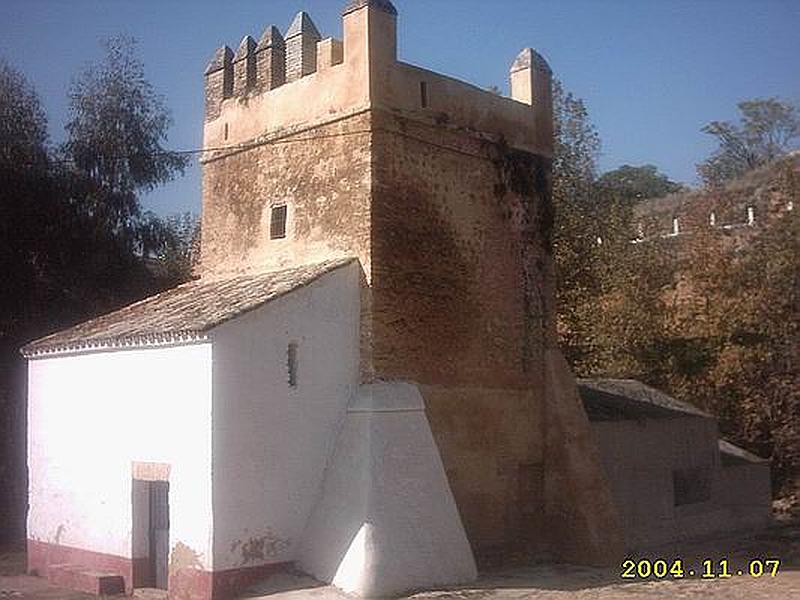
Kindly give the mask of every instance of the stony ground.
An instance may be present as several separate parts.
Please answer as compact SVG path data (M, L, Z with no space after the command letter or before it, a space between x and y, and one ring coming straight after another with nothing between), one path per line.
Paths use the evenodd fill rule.
M779 523L764 533L748 537L732 536L676 547L664 547L649 553L650 558L682 559L688 570L694 566L699 570L703 559L729 559L732 574L747 569L750 559L781 559L780 570L774 578L767 574L759 578L735 575L728 579L704 579L688 576L684 579L646 580L623 580L618 569L583 568L566 565L544 565L486 573L475 584L462 588L414 594L412 600L508 600L524 599L543 600L587 599L598 600L636 600L701 598L705 600L779 600L800 599L800 521ZM44 580L24 575L24 553L13 551L0 552L0 600L91 600L91 596L69 592L49 586ZM306 577L285 575L273 578L249 591L243 598L271 600L345 600L345 596ZM137 593L138 600L163 600L163 593L145 590Z

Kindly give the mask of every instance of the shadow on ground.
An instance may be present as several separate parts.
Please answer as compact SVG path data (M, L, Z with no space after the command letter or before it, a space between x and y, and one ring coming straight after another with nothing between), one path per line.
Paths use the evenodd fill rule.
M724 537L656 548L631 557L636 560L645 559L682 560L687 571L686 579L622 579L620 568L594 568L557 564L544 564L484 572L478 581L466 586L444 590L425 591L411 596L417 600L476 600L492 597L502 600L533 599L537 600L584 599L599 600L669 598L702 598L706 600L743 600L800 598L800 521L779 521L767 530L756 534L733 534ZM44 579L25 575L25 553L22 547L0 548L0 600L97 600L92 596L51 587ZM275 575L249 588L240 598L267 598L271 600L342 600L348 596L301 573L297 572ZM688 577L689 569L701 569L702 561L708 559L713 561L728 560L730 571L747 570L750 560L780 559L780 574L773 578L766 575L759 578L744 576L727 579L703 580L698 576ZM165 593L160 590L136 590L135 600L165 600Z

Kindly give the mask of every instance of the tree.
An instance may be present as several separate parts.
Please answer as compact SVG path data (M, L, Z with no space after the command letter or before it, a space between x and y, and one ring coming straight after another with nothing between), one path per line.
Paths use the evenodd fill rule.
M29 302L42 270L46 271L52 247L49 233L53 218L57 213L52 194L54 185L50 172L51 166L47 145L47 121L36 93L24 78L4 61L0 61L0 271L6 281L13 281L14 285L0 285L0 341L4 340L26 320L25 315L33 309Z
M0 59L0 167L7 169L11 168L18 169L45 165L47 158L47 121L37 94L21 74L15 70L4 60ZM4 171L4 175L9 176L8 172Z
M619 169L623 175L633 169L637 178L630 184L611 175L602 183L597 177L597 159L601 142L583 101L564 91L560 83L554 84L554 119L555 141L553 195L556 213L555 254L557 273L558 333L563 350L577 373L584 376L608 375L635 377L653 384L664 382L667 362L662 355L668 345L668 306L662 291L672 283L671 250L660 244L632 244L632 189L662 189L674 184L649 167Z
M800 139L800 117L795 106L775 98L742 101L737 105L741 114L739 126L728 122L714 121L705 126L701 131L715 137L718 143L718 148L709 158L697 167L699 175L705 184L710 187L718 186L749 171L774 160L789 151L795 141Z
M580 312L585 300L597 291L596 268L598 251L597 242L601 229L596 220L597 210L593 203L594 182L600 145L599 135L589 119L587 110L582 100L565 91L561 82L555 79L553 85L554 146L552 195L555 210L554 231L554 249L556 268L556 289L559 337L568 359L575 365L583 347L583 329Z
M554 202L558 205L568 202L586 203L591 201L597 168L597 160L600 149L600 139L596 129L589 119L588 111L583 101L564 89L560 81L554 79L553 86L554 126L553 190Z
M129 249L137 245L142 216L137 194L150 190L183 173L188 158L163 148L172 119L165 103L145 77L142 62L136 57L134 39L117 36L104 42L106 54L102 62L87 69L74 80L70 92L70 119L66 127L69 138L63 147L63 155L71 160L83 182L82 208L104 229L113 232Z
M68 139L55 161L47 144L47 122L37 95L21 74L0 60L0 271L5 284L0 286L0 431L11 433L0 437L0 537L24 535L25 485L24 431L25 366L17 350L23 343L139 298L184 278L187 269L180 265L160 278L145 268L149 216L142 215L136 194L169 180L183 169L185 158L162 150L170 115L143 75L142 64L134 57L132 41L119 39L107 43L108 54L104 63L90 69L76 79L71 92L71 119L67 127ZM160 243L164 252L182 252L185 234L179 221L165 223ZM166 262L178 266L184 256Z
M142 236L143 241L142 254L145 258L153 260L161 272L161 277L175 283L182 283L192 278L194 270L199 260L200 252L200 222L196 214L188 212L163 218L148 212L144 214L143 232Z
M48 174L47 121L37 94L23 76L0 58L0 272L3 283L0 287L0 433L0 530L0 542L24 535L24 513L26 489L25 470L24 397L23 392L24 368L16 352L16 345L24 334L36 309L30 302L37 290L40 271L46 267L49 250L45 228L50 218L51 182Z
M795 211L789 211L753 232L753 237L742 244L716 229L700 230L690 249L684 275L691 287L691 294L699 301L676 322L676 329L682 336L702 341L705 356L700 369L690 374L675 373L670 383L677 395L690 398L719 417L723 435L762 456L771 458L775 488L789 488L800 481L800 366L800 219ZM792 183L791 178L772 181L771 187L790 198L800 193L800 178L794 175L794 190L780 190L781 184Z
M661 197L684 190L684 186L671 180L664 174L659 172L656 166L648 164L639 167L623 165L616 169L605 173L598 180L599 185L622 198L632 200L641 200Z

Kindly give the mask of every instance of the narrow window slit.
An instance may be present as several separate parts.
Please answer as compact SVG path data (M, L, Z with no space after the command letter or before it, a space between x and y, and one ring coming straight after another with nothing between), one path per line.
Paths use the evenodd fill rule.
M428 89L427 82L423 81L420 84L420 99L422 108L428 108Z
M271 210L270 233L270 239L281 239L286 237L287 205L281 205L279 206L273 206Z
M287 355L288 385L293 388L297 386L298 351L297 344L293 342L288 344Z

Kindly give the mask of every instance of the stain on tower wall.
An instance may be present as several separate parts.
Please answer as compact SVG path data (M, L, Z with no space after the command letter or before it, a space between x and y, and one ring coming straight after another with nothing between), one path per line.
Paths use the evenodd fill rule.
M509 188L497 158L503 146L469 134L376 112L374 137L373 242L375 365L379 376L446 385L480 385L486 387L526 387L535 375L545 335L541 295L551 294L552 287L543 269L533 292L526 284L526 273L535 271L549 261L540 225L523 214L549 201L548 189L536 190L533 182L524 195Z
M539 553L546 547L541 516L544 503L544 451L543 438L544 351L548 340L552 287L548 253L549 181L537 176L538 156L508 150L503 144L464 131L375 111L373 205L373 361L378 378L405 379L422 383L427 412L465 528L479 562L487 564L508 559L509 555Z

